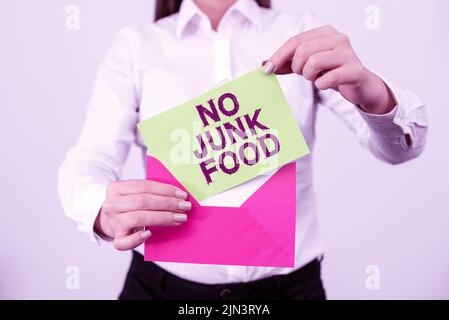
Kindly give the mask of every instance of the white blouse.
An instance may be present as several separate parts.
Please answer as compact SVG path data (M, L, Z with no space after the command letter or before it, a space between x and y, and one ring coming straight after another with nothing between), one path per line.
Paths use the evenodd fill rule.
M191 0L184 0L179 13L162 19L155 23L145 21L135 28L124 29L120 32L99 68L93 95L88 105L88 115L77 144L70 150L59 172L59 193L66 215L77 223L79 230L89 233L93 239L98 239L93 230L94 221L105 199L107 184L120 178L122 167L126 159L131 144L137 144L145 156L146 148L136 129L136 124L140 121L193 98L209 90L223 80L236 78L258 67L268 58L291 36L322 25L320 21L310 14L283 13L272 9L261 8L252 0L238 0L224 15L216 32L212 30L208 19ZM297 75L285 75L278 78L299 125L311 150L311 154L297 161L297 208L296 257L295 270L321 255L324 251L319 234L315 211L312 162L317 112L319 107L330 108L352 130L362 144L378 158L389 163L401 163L418 156L424 147L427 126L424 106L415 95L396 86L384 79L394 94L398 106L390 113L382 116L367 114L342 98L340 94L332 90L318 92L310 82ZM175 263L157 263L161 267L174 274L189 280L206 283L246 282L274 275L292 272L292 268L252 267L204 265Z

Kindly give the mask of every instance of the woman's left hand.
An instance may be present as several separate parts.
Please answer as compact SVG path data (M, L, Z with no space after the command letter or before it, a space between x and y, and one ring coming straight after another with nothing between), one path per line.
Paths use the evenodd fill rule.
M386 114L395 108L395 102L391 91L379 77L365 68L356 55L347 36L339 32L331 26L325 26L296 35L291 38L275 52L271 58L263 64L266 73L284 74L295 73L301 75L306 79L313 82L319 90L334 89L340 92L345 99L361 107L364 111L375 114Z

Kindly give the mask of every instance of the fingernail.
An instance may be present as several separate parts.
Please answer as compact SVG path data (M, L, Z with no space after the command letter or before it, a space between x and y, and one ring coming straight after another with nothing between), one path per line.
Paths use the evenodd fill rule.
M187 199L188 194L186 194L188 193L183 191L178 189L178 190L175 191L175 197L179 198L184 200Z
M263 67L263 70L267 75L271 74L274 70L274 66L271 61L267 61Z
M174 220L177 222L183 222L187 221L187 216L186 214L182 214L176 213L178 214L174 214Z
M190 210L191 208L191 203L187 201L180 201L178 204L178 208L181 210Z
M151 232L150 230L146 230L144 231L140 234L141 238L146 239L150 237L151 236Z

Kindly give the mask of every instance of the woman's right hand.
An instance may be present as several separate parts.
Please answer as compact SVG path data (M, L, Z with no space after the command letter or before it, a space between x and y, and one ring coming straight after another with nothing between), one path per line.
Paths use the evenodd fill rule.
M95 231L113 240L114 247L118 250L127 250L136 248L151 236L151 230L144 230L144 227L159 226L177 226L185 222L187 219L186 211L191 210L191 203L186 201L187 197L187 193L174 186L154 181L146 180L123 180L111 183L108 187L106 199L95 221Z

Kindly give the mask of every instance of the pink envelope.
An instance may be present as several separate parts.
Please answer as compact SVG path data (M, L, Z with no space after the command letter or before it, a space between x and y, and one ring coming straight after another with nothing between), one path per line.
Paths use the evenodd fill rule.
M145 244L145 261L175 262L209 264L255 266L288 267L294 267L295 245L296 197L296 163L289 163L281 168L244 202L241 207L223 207L201 206L190 194L188 199L193 205L187 222L178 227L168 227L150 228L153 234ZM160 161L150 155L147 159L147 179L172 184L188 192Z

